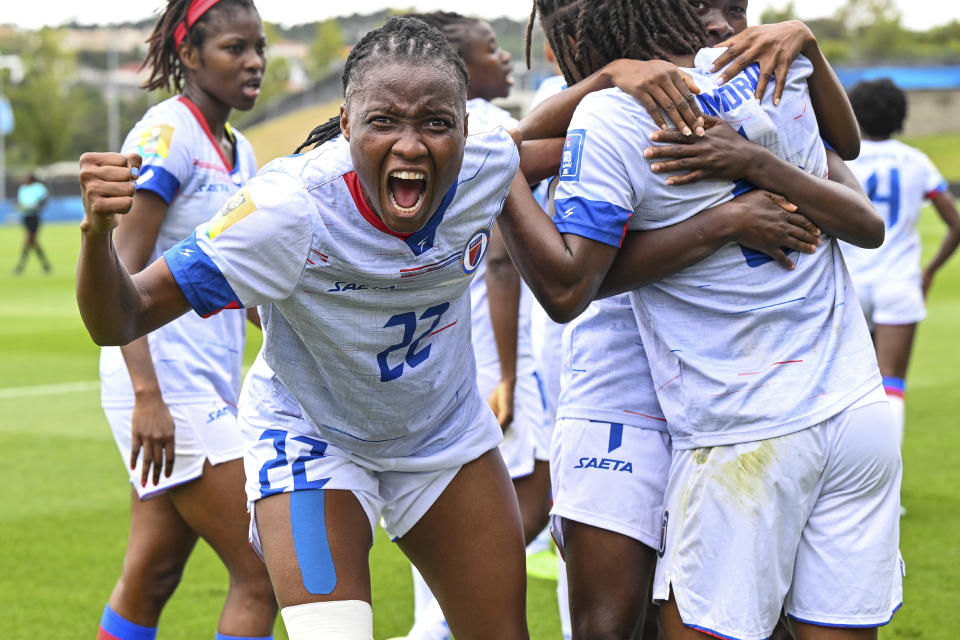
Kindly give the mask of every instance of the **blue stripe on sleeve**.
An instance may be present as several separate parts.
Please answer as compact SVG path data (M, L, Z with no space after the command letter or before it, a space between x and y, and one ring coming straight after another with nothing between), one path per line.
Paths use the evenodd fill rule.
M169 205L180 188L180 182L176 177L161 166L157 165L146 165L141 168L140 178L136 181L136 189L151 191L157 194Z
M237 295L219 269L202 249L198 246L195 231L192 235L165 252L163 256L173 276L184 295L197 314L206 317L228 308L243 308Z
M620 246L624 235L627 222L634 212L611 203L591 200L577 196L556 200L553 220L559 232L573 234L616 247Z
M821 137L821 140L825 148L826 149L831 151L836 152L836 150L826 139Z

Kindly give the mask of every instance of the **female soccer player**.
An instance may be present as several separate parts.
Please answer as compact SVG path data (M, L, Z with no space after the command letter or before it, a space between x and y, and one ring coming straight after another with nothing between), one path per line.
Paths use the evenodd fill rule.
M865 138L860 156L849 165L882 215L886 226L886 240L878 250L864 251L854 246L844 245L843 252L861 304L871 328L886 393L894 410L901 443L903 438L905 381L916 326L926 315L924 302L936 273L954 253L960 241L960 218L944 177L923 153L891 137L903 128L907 107L906 96L891 80L862 81L851 90L850 98ZM924 199L929 200L948 228L940 247L927 266L920 270L921 243L916 228Z
M697 406L700 389L686 390L689 382L705 375L716 384L729 376L728 371L713 371L711 357L724 362L743 360L744 365L763 359L763 353L734 342L726 346L717 344L724 331L743 329L740 334L746 342L763 347L764 334L756 329L750 331L751 321L769 325L783 320L779 310L772 310L780 304L749 306L751 292L757 298L780 296L781 291L764 287L755 279L761 277L774 282L795 278L793 284L821 280L835 289L827 297L828 304L821 300L809 308L806 315L795 314L798 320L805 318L809 328L797 328L803 335L800 344L817 334L825 317L828 339L820 341L815 354L796 360L788 363L797 367L789 372L776 366L788 364L787 359L751 372L743 367L744 376L758 375L762 380L755 389L745 385L746 378L732 378L733 393L744 393L733 400L749 398L752 406L763 393L767 379L773 378L772 386L791 385L783 389L784 400L794 401L805 389L794 382L792 374L806 375L803 368L824 370L836 381L847 388L822 390L826 396L815 393L806 402L805 412L798 422L809 419L809 424L791 424L789 418L778 424L774 415L755 418L753 424L734 411L732 401L715 428L727 431L723 435L735 442L739 431L759 426L788 433L819 422L808 407L827 415L838 413L868 393L877 381L874 365L860 357L859 373L843 381L836 378L839 372L828 364L832 358L821 355L825 348L832 355L845 352L858 353L857 336L856 318L843 309L842 265L838 261L833 242L812 258L801 256L794 271L777 272L768 261L730 244L703 262L659 283L643 288L632 296L660 290L668 283L680 279L689 289L677 303L661 302L639 314L643 323L650 316L659 321L654 327L658 333L643 331L644 344L658 348L661 333L670 333L675 342L683 341L686 346L674 344L655 350L650 364L660 400L677 448L686 449L691 444L683 441L684 430L709 429L712 425L702 415L691 419L682 409ZM578 287L573 278L574 271L582 283L586 265L600 270L597 279L603 278L609 259L599 257L607 251L598 244L618 245L629 220L640 229L658 228L683 220L712 202L717 202L716 196L730 197L731 185L714 182L670 191L662 177L650 172L638 151L649 144L644 133L636 135L638 121L642 130L653 131L658 125L637 102L624 98L623 93L606 91L588 97L580 106L568 136L569 155L565 158L558 191L556 223L564 235L550 234L546 228L541 229L540 243L528 244L535 217L522 218L512 211L515 193L508 200L508 206L501 221L513 258L528 262L520 267L541 299L555 300L554 309L560 316L575 315L594 294L596 285L587 281ZM810 553L795 553L800 533L808 535L821 519L813 516L804 523L804 512L792 530L798 533L789 549L791 534L786 536L785 550L777 548L777 540L763 539L762 530L771 528L763 522L738 523L747 534L760 542L759 548L771 549L767 558L781 567L780 576L770 584L764 584L749 573L748 566L741 563L716 538L723 536L720 529L714 532L697 531L691 534L689 520L698 521L694 505L715 504L717 496L697 481L684 485L678 460L685 460L688 451L674 451L667 499L684 499L692 494L680 490L681 498L671 496L671 485L681 484L696 492L696 502L684 503L678 512L675 504L670 507L674 522L665 515L661 530L661 552L670 551L659 571L656 598L665 600L675 594L682 607L683 621L729 637L767 637L772 629L789 585L792 567L810 571ZM680 7L669 7L650 2L637 6L610 2L583 13L574 5L555 6L544 26L548 33L555 27L551 41L561 61L576 62L574 80L580 79L605 61L605 56L617 57L664 58L692 66L693 54L707 40L695 13L684 4ZM759 110L753 96L759 79L756 74L734 76L728 89L718 90L712 80L703 79L703 71L708 72L716 53L700 63L708 66L694 75L700 88L711 91L699 101L705 110L712 107L717 114L738 122L745 134L765 142L795 163L824 171L823 150L816 135L812 109L807 113L806 85L803 74L793 72L785 81L784 104L769 115ZM870 220L870 207L863 197L801 174L789 163L769 157L754 171L734 177L751 179L762 187L778 183L781 189L794 189L789 194L813 220L830 233L848 237L859 234L860 242L871 244L878 242L880 229L873 222L858 232L856 221ZM896 482L898 467L896 457L881 448L883 464L873 476L874 487L844 487L861 489L861 497L866 503L873 499L885 499L884 508L876 517L883 533L875 543L876 557L861 565L859 579L893 576L896 569L895 523L890 527L890 489ZM579 464L580 470L601 469L611 477L633 472L634 465L629 456L632 450L624 446L622 426L610 424L599 451L591 457L582 455L570 462ZM850 598L832 612L833 621L822 617L832 614L821 608L806 620L816 623L833 623L847 613L847 621L856 624L852 617L865 613L879 623L879 616L888 617L900 582L889 579L886 596L866 605L874 607L871 612L851 611L862 605ZM695 563L705 563L713 558L733 558L731 570L742 572L745 578L734 576L731 584L720 580L717 572L698 570ZM671 599L667 620L670 637L682 637L689 632L680 622L676 603ZM720 593L710 591L711 584L725 592L735 592L734 585L743 591L743 585L758 585L756 592L742 592L744 602L731 606ZM793 585L798 592L816 594L820 575L794 580ZM623 37L605 38L602 43L592 37L601 33L601 26L612 22L622 26ZM842 341L830 341L831 324L835 321L852 327L850 338ZM701 269L703 265L716 266L718 260L725 261L722 266L729 274L717 281L717 276ZM689 541L709 548L701 553L689 545L678 550L676 535L689 535ZM811 611L788 599L787 605L789 612L804 614ZM839 292L829 278L820 278L829 271L840 272ZM683 370L664 375L671 360L682 362ZM729 527L737 524L738 514L719 516ZM555 277L553 282L536 281L537 276L551 270ZM743 612L732 620L717 612L738 609ZM758 271L734 275L738 263ZM684 309L688 316L673 312L673 307L683 308L683 304L694 305L696 310ZM832 200L816 202L810 198L815 190ZM699 332L694 329L700 315L709 331ZM595 559L594 565L597 575L609 564ZM722 389L714 401L718 407L728 393ZM717 305L731 308L727 317L715 310ZM689 272L698 273L697 281L681 280ZM751 283L746 289L736 289L740 279ZM858 214L844 219L844 206ZM769 481L761 475L753 482L762 486ZM858 591L857 585L845 585L848 593ZM801 624L807 638L813 626ZM651 273L663 272L662 266L654 264ZM731 289L738 291L730 301L725 300ZM743 497L747 506L754 504L749 494ZM858 415L862 419L870 409L868 404ZM739 311L746 314L740 321L732 315ZM739 477L735 463L728 473ZM676 391L684 395L674 400L669 394ZM657 16L659 20L639 19L643 16ZM813 496L827 502L826 493ZM814 598L803 606L818 606ZM758 547L749 543L745 546L755 552ZM851 366L859 361L855 358L846 360ZM817 478L818 470L805 471ZM678 253L685 250L684 245L676 245ZM843 215L831 213L835 206ZM716 609L708 608L715 602L720 603ZM622 563L624 558L618 555L615 562ZM784 332L773 329L778 338ZM678 517L681 534L676 533ZM790 187L790 176L797 182ZM882 418L882 412L873 417Z
M477 381L481 396L488 399L505 434L500 449L517 493L525 539L528 543L546 526L549 507L549 431L544 429L542 419L543 403L537 381L530 336L530 298L494 227L492 231L486 258L479 266L470 286L472 344L477 366ZM510 54L499 47L495 33L488 22L456 13L440 11L413 16L440 30L462 57L470 78L466 104L470 132L479 133L498 128L515 129L518 123L507 111L490 103L492 99L508 97L513 81ZM440 610L419 574L414 570L415 624L406 637L410 640L441 640L451 635Z
M132 279L115 259L111 236L117 215L130 207L127 159L113 154L89 154L82 159L87 210L78 273L78 299L93 337L100 342L126 342L194 308L203 316L224 308L262 305L265 346L241 394L240 413L248 444L246 464L250 500L254 504L252 540L263 553L291 638L372 638L368 557L374 523L382 515L387 530L426 578L457 638L525 638L523 536L515 495L497 447L503 432L478 392L470 339L469 282L489 242L489 230L517 170L518 154L513 140L502 128L467 138L465 100L468 77L462 61L438 31L413 18L394 18L362 39L351 52L344 71L345 104L338 119L314 129L305 145L321 144L309 153L276 161L238 192L213 220Z
M266 569L247 544L248 517L245 509L241 435L236 418L246 320L243 310L232 310L208 319L188 315L123 347L104 347L101 356L102 403L123 459L128 461L132 487L130 536L121 575L105 609L97 638L129 640L154 637L162 608L173 593L199 536L208 542L228 568L230 585L218 625L217 638L271 638L277 609ZM145 65L152 71L146 89L174 89L180 93L150 109L127 136L123 151L144 158L131 207L114 232L116 257L134 274L184 238L256 172L256 161L250 144L226 122L231 109L249 110L256 100L265 65L263 28L256 8L250 0L170 0L151 34Z

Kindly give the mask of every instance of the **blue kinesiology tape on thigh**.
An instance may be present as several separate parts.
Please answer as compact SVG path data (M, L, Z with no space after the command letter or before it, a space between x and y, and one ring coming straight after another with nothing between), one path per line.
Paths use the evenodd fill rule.
M290 517L295 551L302 576L304 586L309 593L317 595L328 595L335 589L337 582L336 572L328 541L325 520L324 497L325 491L321 489L294 491L290 494Z

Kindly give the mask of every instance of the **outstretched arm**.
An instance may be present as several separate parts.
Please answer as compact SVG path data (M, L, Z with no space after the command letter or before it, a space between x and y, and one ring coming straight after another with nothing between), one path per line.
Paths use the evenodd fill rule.
M77 270L76 293L81 316L96 344L125 344L187 312L189 306L162 258L132 278L121 261L113 242L113 234L119 216L129 211L133 203L134 181L139 172L140 157L135 154L129 156L113 153L86 153L80 159L80 180L85 213L81 228L81 244Z
M730 64L722 73L718 82L724 83L748 66L757 61L760 69L755 95L761 101L772 78L775 83L772 99L775 105L780 103L789 68L798 55L804 54L813 64L813 72L808 81L811 99L822 135L837 151L842 159L851 160L859 156L860 142L858 125L847 95L832 68L822 53L814 35L804 23L795 20L775 24L750 27L715 46L727 48L714 62L713 71L717 71Z
M662 128L669 127L663 115L665 111L673 126L682 131L695 132L702 127L702 114L694 96L699 90L690 78L671 63L664 61L644 61L622 59L611 62L595 73L542 102L521 120L519 128L524 140L534 140L564 136L574 112L582 99L590 93L616 86L637 98L644 106L656 124Z

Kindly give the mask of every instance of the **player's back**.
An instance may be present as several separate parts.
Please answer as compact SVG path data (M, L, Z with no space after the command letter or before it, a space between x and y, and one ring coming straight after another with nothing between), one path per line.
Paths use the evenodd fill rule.
M885 221L886 231L883 245L876 249L864 249L842 242L842 250L848 267L856 282L876 283L886 279L918 279L920 275L921 242L916 228L925 199L947 189L945 180L926 155L920 151L897 140L889 139L881 141L863 140L859 157L848 164Z
M699 263L631 294L659 398L678 449L770 437L803 428L838 412L872 387L876 370L863 320L854 305L846 306L848 282L835 242L828 239L815 256L797 256L795 271L787 271L763 255L731 243ZM642 155L656 126L641 104L617 89L588 95L571 124L557 201L557 218L582 216L579 209L598 211L602 202L607 215L622 217L624 229L648 230L676 224L709 207L725 202L750 186L715 180L668 187L665 176L652 173ZM776 108L767 99L762 106L752 96L756 81L756 68L746 70L718 89L706 69L719 52L703 50L691 75L701 89L700 102L706 112L722 117L740 133L814 175L826 176L826 158L805 83L813 67L801 57L790 69L782 101ZM839 371L838 357L847 363L843 374Z

